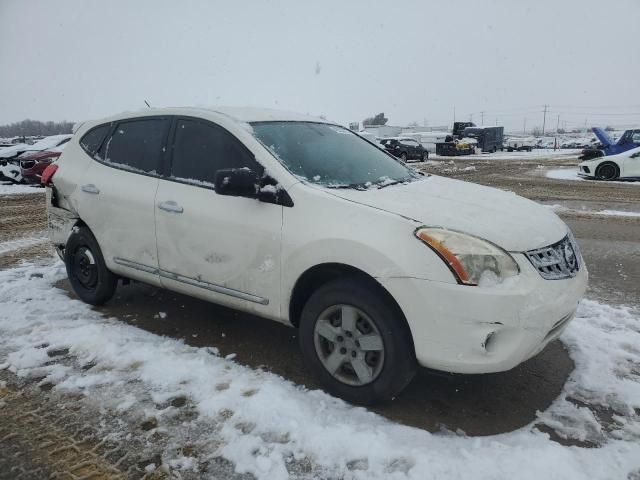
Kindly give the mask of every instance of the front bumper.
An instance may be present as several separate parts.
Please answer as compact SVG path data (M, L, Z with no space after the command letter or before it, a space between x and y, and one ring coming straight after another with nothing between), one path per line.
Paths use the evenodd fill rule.
M575 277L561 280L544 280L523 254L514 254L514 258L520 264L521 274L503 284L489 288L483 288L411 278L398 278L378 279L396 300L404 313L412 333L417 360L423 366L439 370L458 373L489 373L509 370L540 352L550 342L559 336L573 317L578 304L587 287L588 273L580 257L580 269Z
M584 178L595 178L594 171L595 170L592 166L580 164L578 167L578 176Z

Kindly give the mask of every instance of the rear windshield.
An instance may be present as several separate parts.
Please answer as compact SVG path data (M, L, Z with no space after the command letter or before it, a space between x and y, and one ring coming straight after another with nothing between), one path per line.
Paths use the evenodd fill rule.
M295 175L309 182L332 188L366 188L377 185L382 186L394 183L410 181L420 176L377 147L347 129L333 125L309 122L257 122L252 124L255 136L277 157L279 161Z

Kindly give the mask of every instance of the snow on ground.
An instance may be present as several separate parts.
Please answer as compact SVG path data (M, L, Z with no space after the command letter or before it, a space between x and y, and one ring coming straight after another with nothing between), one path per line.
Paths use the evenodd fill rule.
M586 180L578 176L578 172L577 168L573 168L569 169L566 168L562 169L553 169L545 172L545 176L548 178L562 180L569 180L584 181Z
M562 338L577 366L560 397L539 418L561 434L593 443L595 448L562 446L530 425L508 434L471 438L461 433L442 432L436 434L396 424L362 408L353 407L322 392L305 390L273 374L248 368L218 356L215 347L195 348L175 339L163 337L105 317L51 285L65 276L63 265L59 262L47 267L28 265L0 272L0 366L24 377L46 377L41 381L55 384L54 391L79 393L99 407L119 412L123 418L134 413L159 416L159 430L171 409L149 412L144 399L150 396L156 404L184 395L197 407L200 422L208 422L209 428L201 428L197 448L211 459L220 454L235 463L237 472L250 472L260 479L287 479L287 464L308 460L319 477L366 479L497 479L625 479L640 467L640 317L632 311L585 300ZM167 448L162 458L176 469L192 469L193 462L179 456L175 448ZM52 363L46 350L67 348L74 362ZM607 425L596 419L599 410L611 413ZM190 430L186 422L175 433Z
M0 255L13 251L26 248L44 243L48 241L48 237L44 235L37 237L23 237L13 240L6 241L4 242L0 242Z
M0 182L0 196L6 195L29 194L34 193L39 193L43 194L45 190L42 188L37 186L23 185L4 182Z
M430 154L428 158L435 160L449 160L453 159L458 160L546 160L557 159L565 157L572 157L580 154L582 150L570 149L564 149L555 151L547 149L535 149L530 152L523 151L521 152L506 152L486 153L471 155L465 155L452 157L448 156L441 156L434 154Z
M636 217L640 217L640 212L619 211L615 210L602 210L595 213L599 215L612 216Z
M555 169L549 170L544 174L548 178L562 180L585 181L597 181L595 180L589 180L578 176L578 172L577 168L572 168L570 169L564 168L562 169ZM635 185L640 186L640 182L634 181L609 181L606 183L613 183L631 185Z
M561 213L569 213L581 215L615 216L620 217L640 217L640 212L627 211L617 210L599 210L577 209L566 207L562 205L558 204L552 204L550 205L545 205L546 207L551 209L556 212Z

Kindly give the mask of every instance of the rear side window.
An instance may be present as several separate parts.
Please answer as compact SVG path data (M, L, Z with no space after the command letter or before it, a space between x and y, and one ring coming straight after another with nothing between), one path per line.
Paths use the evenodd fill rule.
M211 123L194 120L179 119L176 124L171 173L171 177L196 183L204 182L208 184L213 184L217 170L248 167L261 174L261 169L250 152L237 139L224 129Z
M82 147L89 155L93 156L97 151L102 143L110 128L110 124L106 124L95 127L88 132L81 138L80 143Z
M140 172L156 174L163 155L170 120L162 118L146 118L121 122L116 127L111 136L100 148L98 158L106 163L114 164L125 169Z

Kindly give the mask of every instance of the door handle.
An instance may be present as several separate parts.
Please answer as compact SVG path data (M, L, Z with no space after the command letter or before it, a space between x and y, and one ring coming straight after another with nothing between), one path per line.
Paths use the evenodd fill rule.
M81 186L81 190L86 193L95 194L99 194L100 190L93 184L86 184Z
M184 210L182 206L178 205L175 201L166 201L158 203L158 208L165 211L173 213L181 214Z

